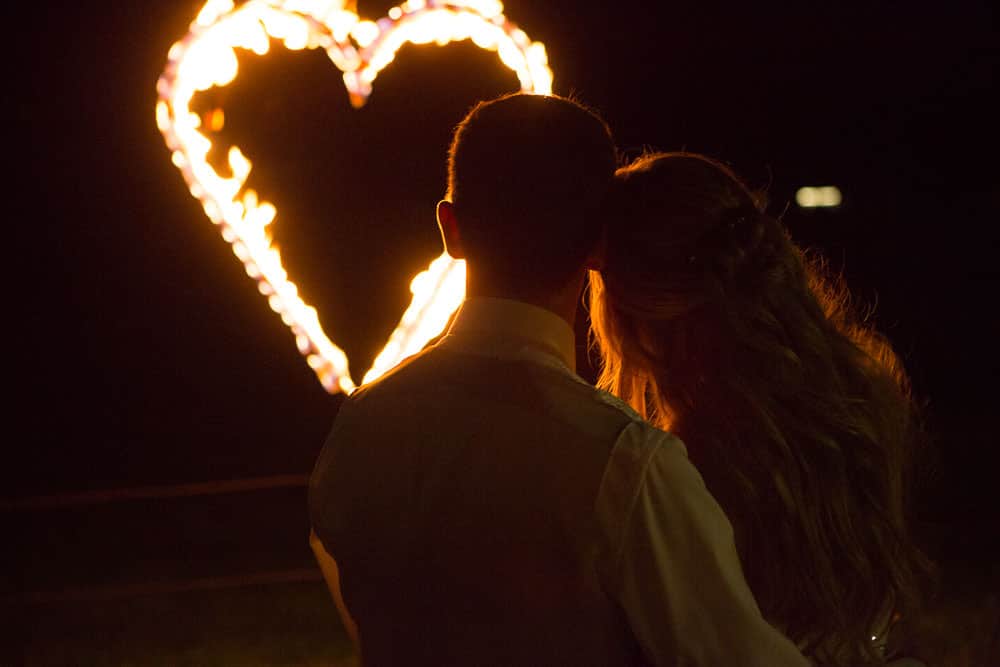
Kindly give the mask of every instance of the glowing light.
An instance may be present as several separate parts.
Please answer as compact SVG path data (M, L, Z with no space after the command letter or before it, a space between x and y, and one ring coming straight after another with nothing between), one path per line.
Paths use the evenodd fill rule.
M195 93L230 84L238 74L237 48L264 56L274 39L290 50L323 49L336 67L342 71L350 102L357 108L364 106L379 72L390 64L403 44L446 44L469 39L481 48L495 51L502 63L514 71L524 92L551 94L552 75L544 45L534 41L502 15L503 5L495 0L408 0L378 21L361 20L348 0L249 0L237 7L232 0L208 0L192 23L189 32L169 49L167 65L157 84L156 122L174 163L211 222L216 225L271 308L291 330L297 348L329 393L354 391L346 354L327 337L315 309L302 299L283 266L267 227L276 219L277 209L245 186L253 164L236 145L229 148L227 162L231 176L222 176L206 159L213 143L205 133L219 132L225 124L224 109L213 109L203 118L190 109ZM464 297L465 264L443 253L411 281L412 301L362 381L371 382L419 350L441 332Z
M225 121L224 111L220 108L216 108L207 114L207 119L205 124L212 132L217 132L223 129Z
M364 47L368 46L377 39L380 33L380 29L376 23L371 21L360 21L354 25L351 31L351 35L355 40L359 46Z
M842 203L842 194L838 187L832 186L824 186L820 187L802 187L796 193L796 201L799 206L803 208L814 208L837 207Z

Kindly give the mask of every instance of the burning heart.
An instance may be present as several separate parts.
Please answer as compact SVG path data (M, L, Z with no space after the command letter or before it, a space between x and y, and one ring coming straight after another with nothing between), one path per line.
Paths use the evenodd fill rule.
M498 0L409 0L375 22L363 20L347 7L347 0L249 0L237 7L232 0L208 0L185 37L171 47L165 71L157 82L156 122L193 196L197 198L269 303L293 333L299 350L328 392L351 392L356 386L349 373L347 355L326 336L315 309L303 301L283 267L278 250L272 246L268 228L278 211L245 185L252 164L235 145L228 151L228 166L233 176L222 176L206 159L212 144L209 134L221 128L221 111L211 115L206 122L189 108L196 92L229 85L238 74L237 47L265 55L273 38L293 50L322 48L342 73L352 106L360 108L371 93L375 79L405 43L442 45L470 38L478 47L496 51L501 61L516 73L523 92L550 94L552 80L545 49L504 17ZM368 382L385 373L440 333L464 297L465 263L443 254L411 280L412 301L362 381Z

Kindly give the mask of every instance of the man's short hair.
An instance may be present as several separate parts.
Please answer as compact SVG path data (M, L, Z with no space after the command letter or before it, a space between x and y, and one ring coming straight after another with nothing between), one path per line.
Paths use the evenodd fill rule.
M563 287L578 271L600 239L602 224L601 207L612 183L616 164L616 153L609 127L597 114L573 100L557 96L514 94L477 104L457 127L449 153L448 194L460 224L462 240L470 265L511 290L524 293Z

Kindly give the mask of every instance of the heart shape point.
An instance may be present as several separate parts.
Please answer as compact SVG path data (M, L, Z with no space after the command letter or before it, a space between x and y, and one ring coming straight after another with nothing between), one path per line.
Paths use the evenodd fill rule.
M524 93L551 94L552 78L543 44L531 41L525 32L507 20L499 0L408 0L377 21L362 20L344 0L249 0L237 7L232 0L208 0L192 23L188 34L170 48L166 68L157 83L156 121L177 168L204 209L269 304L291 330L299 350L328 392L351 392L357 387L350 375L347 355L326 336L315 309L303 301L283 266L267 229L278 213L275 207L244 187L253 164L236 145L229 148L227 160L231 176L222 176L208 161L212 133L222 128L222 110L205 121L190 108L195 93L231 83L238 74L237 48L265 55L275 39L291 50L323 48L334 65L341 70L351 106L360 110L368 100L379 72L390 64L404 43L442 45L470 39L480 48L496 51L502 63L514 71ZM417 352L442 331L464 297L465 263L444 253L411 280L412 301L362 381L371 382Z

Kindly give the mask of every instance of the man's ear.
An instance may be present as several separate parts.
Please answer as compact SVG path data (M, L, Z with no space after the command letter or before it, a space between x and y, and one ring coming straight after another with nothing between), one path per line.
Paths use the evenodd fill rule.
M436 214L439 227L446 252L453 258L458 259L465 259L465 251L462 242L458 224L456 217L453 203L447 200L442 200L437 204Z

